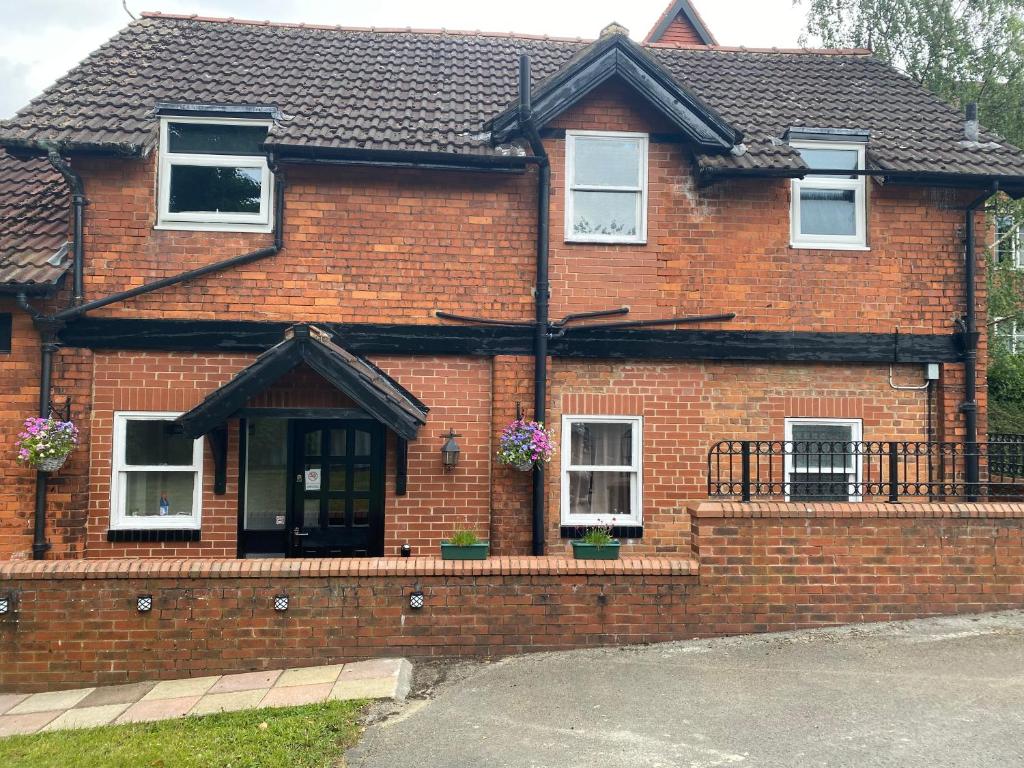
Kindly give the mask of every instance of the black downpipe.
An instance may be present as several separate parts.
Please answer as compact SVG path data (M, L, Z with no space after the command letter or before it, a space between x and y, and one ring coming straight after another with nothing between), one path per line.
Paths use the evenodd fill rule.
M60 154L56 146L46 144L47 158L52 167L62 175L70 189L73 213L72 248L72 269L73 281L72 304L76 306L84 302L84 250L83 244L84 222L84 209L88 202L84 194L84 185L80 176Z
M960 406L965 422L965 470L968 501L976 501L980 472L978 449L977 359L979 337L976 304L975 215L978 209L999 190L999 182L993 182L991 189L985 192L968 205L965 211L965 293L966 307L965 320L966 340L964 357L965 387L964 399Z
M39 416L47 419L52 409L51 397L53 356L59 348L58 335L67 320L79 317L94 309L150 292L277 254L283 247L283 224L285 179L271 155L267 157L275 179L274 237L273 245L153 282L86 303L76 303L82 296L82 227L83 219L81 208L86 204L79 185L72 199L81 198L75 213L74 246L75 289L76 305L49 316L42 315L29 303L25 293L18 294L17 301L20 308L30 315L41 336L41 354ZM49 472L37 471L33 528L32 556L36 560L42 560L51 546L46 540L46 498ZM61 157L53 150L50 156L51 163Z
M529 142L538 167L537 222L534 345L534 420L546 424L546 403L550 289L549 280L550 162L532 117L530 65L529 56L522 54L519 61L519 122ZM545 473L543 465L537 463L533 473L532 516L532 551L535 556L543 555L545 550Z
M78 317L89 311L214 273L253 262L279 253L283 246L284 177L279 170L275 170L274 241L272 245L168 277L156 280L149 283L57 312L51 319L64 321Z
M30 305L25 294L21 293L17 295L18 306L31 315L41 335L40 356L40 381L38 413L41 418L48 418L51 412L52 404L51 394L53 361L54 354L59 348L56 338L57 333L62 324L49 322ZM37 469L36 475L35 498L33 518L33 533L32 554L33 560L42 560L51 546L46 539L46 499L49 473Z

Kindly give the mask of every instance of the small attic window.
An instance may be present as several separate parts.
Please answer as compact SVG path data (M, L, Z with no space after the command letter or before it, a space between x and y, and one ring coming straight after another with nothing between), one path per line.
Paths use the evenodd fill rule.
M819 141L791 140L791 146L799 152L804 163L811 169L837 172L833 174L808 174L805 178L792 180L791 242L794 247L832 249L866 249L866 187L864 175L842 172L864 170L864 143L849 143L830 139Z
M161 119L161 131L158 200L158 227L178 229L214 229L234 231L271 231L272 179L262 145L266 140L269 121L168 117Z

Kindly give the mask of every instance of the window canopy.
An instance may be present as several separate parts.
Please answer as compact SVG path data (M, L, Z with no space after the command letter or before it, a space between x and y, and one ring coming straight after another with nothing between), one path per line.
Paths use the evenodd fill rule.
M213 431L236 413L253 396L265 390L300 364L305 363L328 382L353 400L371 416L381 422L403 439L415 439L429 409L410 393L369 361L351 353L334 343L331 334L315 326L297 325L286 330L284 340L263 354L226 384L213 392L194 408L176 419L174 426L193 439Z

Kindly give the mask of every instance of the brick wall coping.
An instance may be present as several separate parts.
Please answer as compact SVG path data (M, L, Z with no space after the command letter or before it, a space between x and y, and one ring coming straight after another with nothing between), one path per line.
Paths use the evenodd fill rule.
M698 572L697 562L691 559L667 557L625 557L618 560L577 560L565 556L524 557L494 557L480 561L447 561L432 557L395 558L253 559L171 559L149 558L93 560L17 561L0 562L0 579L218 578L387 577L550 575L648 575L695 576Z
M966 518L991 519L1024 518L1024 503L999 503L989 502L967 503L928 503L824 502L818 503L786 502L702 502L692 505L689 509L691 515L698 518L940 518L961 519Z

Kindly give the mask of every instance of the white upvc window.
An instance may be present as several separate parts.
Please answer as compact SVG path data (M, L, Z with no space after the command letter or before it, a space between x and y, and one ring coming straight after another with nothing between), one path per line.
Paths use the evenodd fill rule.
M996 238L995 259L997 263L1002 264L1008 263L1016 269L1024 269L1024 225L1018 225L1011 216L999 216L996 222Z
M162 412L116 412L114 422L111 492L111 529L199 529L201 522L202 481L202 439L193 440L170 431L168 424L181 414Z
M858 445L862 439L862 421L857 419L801 418L786 418L785 423L785 439L787 447L785 455L786 501L861 501L862 455Z
M566 176L565 241L570 242L628 243L645 243L647 238L647 189L648 135L643 133L580 131L566 131Z
M794 247L850 250L867 249L866 220L866 181L863 175L836 175L809 175L802 179L792 179L791 210L791 243ZM865 166L865 148L863 144L826 141L794 141L791 145L811 169L844 170L863 170Z
M269 122L256 120L167 117L161 119L158 179L158 228L179 229L270 232L272 228L272 178L265 153L260 147L266 140Z
M563 416L561 445L562 465L561 500L561 524L577 526L621 525L642 526L642 418L617 416Z
M994 322L994 328L996 333L1002 340L1012 354L1020 354L1024 353L1024 325L1019 320L1007 318L996 318Z

